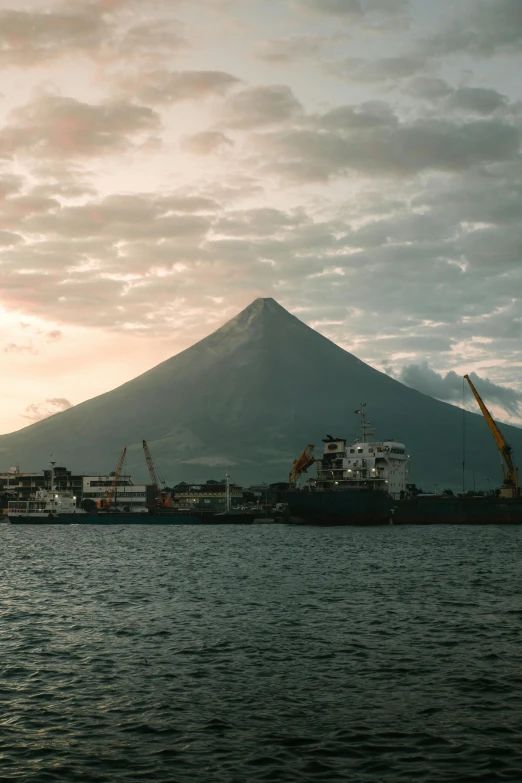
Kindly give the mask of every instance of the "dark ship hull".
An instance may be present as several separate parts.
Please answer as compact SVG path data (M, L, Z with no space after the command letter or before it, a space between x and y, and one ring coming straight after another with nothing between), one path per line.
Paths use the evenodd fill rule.
M363 489L329 490L290 490L286 496L290 517L289 521L294 524L331 526L349 525L368 526L390 524L393 519L394 502L386 492L362 488Z
M468 525L495 524L504 525L522 524L522 498L504 498L493 496L458 497L454 496L431 496L410 498L395 504L393 515L393 524L404 524L427 525L437 524Z
M327 526L346 525L359 525L363 526L393 524L398 525L513 525L522 524L522 498L504 498L493 496L477 496L473 497L443 496L415 497L395 502L387 493L368 490L320 490L314 491L297 490L286 493L291 523Z
M199 524L211 525L222 524L252 524L254 520L262 516L261 512L245 511L236 511L232 509L229 511L220 511L190 510L180 511L170 508L154 508L148 512L156 516L169 518L176 515L183 515L192 519ZM166 522L163 524L170 524Z

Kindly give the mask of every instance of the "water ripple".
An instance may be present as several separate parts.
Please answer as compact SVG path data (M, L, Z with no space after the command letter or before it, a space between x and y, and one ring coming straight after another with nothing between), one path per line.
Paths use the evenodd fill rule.
M45 781L186 783L249 783L314 781L367 783L520 782L522 778L522 568L522 529L497 527L329 529L259 526L244 528L206 526L152 529L2 528L0 664L0 780L41 783Z

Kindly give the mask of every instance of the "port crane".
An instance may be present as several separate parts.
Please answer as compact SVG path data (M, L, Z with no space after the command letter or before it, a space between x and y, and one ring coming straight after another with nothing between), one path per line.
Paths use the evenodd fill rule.
M289 474L289 484L292 488L296 486L297 481L303 473L307 472L307 470L316 460L313 454L314 444L308 444L299 457L294 461L293 466Z
M165 486L165 482L155 465L146 440L143 440L142 443L147 465L153 486L154 494L154 505L156 506L172 508L172 499L169 493L166 492ZM160 487L160 481L162 486Z
M501 457L501 464L503 476L503 485L500 491L501 497L512 498L519 498L519 490L518 467L515 466L512 456L512 448L506 441L468 375L464 375L464 379L467 381L494 438Z
M112 476L112 481L105 493L105 497L100 501L100 507L104 510L109 510L111 506L116 493L117 485L123 465L126 453L126 447L124 447L121 453L115 470Z

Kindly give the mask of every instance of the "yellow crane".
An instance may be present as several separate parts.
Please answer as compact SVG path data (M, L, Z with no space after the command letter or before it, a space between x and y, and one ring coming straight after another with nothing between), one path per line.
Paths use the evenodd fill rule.
M512 458L512 448L506 441L477 391L468 375L463 377L467 381L494 438L502 459L501 465L504 479L502 488L500 493L502 497L511 497L515 498L519 497L519 490L518 469L515 465Z
M295 487L297 481L302 474L306 472L308 468L316 461L312 453L314 448L314 444L309 444L303 451L296 461L295 459L289 475L289 481L290 487Z

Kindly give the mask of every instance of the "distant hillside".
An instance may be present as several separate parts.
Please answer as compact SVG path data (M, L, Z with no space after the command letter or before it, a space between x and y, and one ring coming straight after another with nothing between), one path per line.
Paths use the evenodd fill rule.
M208 337L123 386L14 433L0 437L0 465L5 469L15 463L28 472L46 467L50 454L74 471L103 472L113 470L123 445L128 447L126 466L136 480L147 476L141 441L145 438L168 484L223 477L227 464L234 480L244 483L285 480L293 461L307 443L315 443L319 452L324 434L357 438L359 419L352 414L364 400L377 437L393 437L404 442L411 456L411 478L425 488L462 486L462 410L419 393L375 370L299 321L272 299L256 299L249 307ZM473 468L477 487L500 484L499 456L492 437L481 416L468 413L466 419L468 486L472 483ZM502 430L518 454L522 455L522 430L504 425Z

